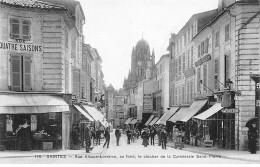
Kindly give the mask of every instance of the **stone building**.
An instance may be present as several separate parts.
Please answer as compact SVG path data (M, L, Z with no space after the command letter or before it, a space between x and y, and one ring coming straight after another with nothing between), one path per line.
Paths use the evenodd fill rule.
M169 121L176 122L186 122L185 127L197 127L197 132L193 133L187 130L192 128L185 128L186 132L185 137L190 139L190 143L193 144L195 139L191 136L201 136L196 138L201 146L207 144L229 149L247 150L247 127L245 127L247 121L254 117L258 117L259 109L257 106L257 96L259 77L259 1L255 0L245 0L237 1L231 0L225 1L219 0L218 13L216 17L212 19L200 29L192 39L194 49L193 66L194 70L193 75L194 75L193 90L195 93L193 97L194 101L190 107L185 110L180 109ZM177 103L181 99L174 98ZM188 121L192 118L197 122ZM172 81L175 86L177 81ZM174 96L178 95L176 91ZM175 52L171 52L173 56Z
M9 1L2 0L0 3L0 13L1 23L5 23L0 28L0 45L1 61L0 74L1 72L0 82L1 100L9 103L1 103L1 107L7 110L1 110L0 114L1 118L1 140L12 143L6 144L6 147L13 147L7 149L20 149L16 147L16 140L10 140L14 137L12 132L22 123L23 119L29 120L31 124L31 131L35 133L33 141L37 143L39 140L35 132L45 129L53 137L53 148L69 149L71 120L69 119L72 115L70 108L71 104L71 93L75 90L70 79L71 79L73 68L81 66L82 55L81 51L82 46L81 42L82 26L84 22L84 15L78 2L70 3L70 10L63 6L65 5L60 5L54 1L50 2L33 0L28 1L20 0ZM34 147L31 149L40 149ZM3 135L2 134L8 134L8 136ZM8 140L4 140L7 136Z

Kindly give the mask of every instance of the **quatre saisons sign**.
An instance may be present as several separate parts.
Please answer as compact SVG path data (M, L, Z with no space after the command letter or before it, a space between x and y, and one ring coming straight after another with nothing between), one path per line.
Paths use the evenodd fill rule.
M28 52L42 52L42 46L38 45L31 44L21 43L17 43L5 42L1 42L0 40L0 49L5 50L17 51Z

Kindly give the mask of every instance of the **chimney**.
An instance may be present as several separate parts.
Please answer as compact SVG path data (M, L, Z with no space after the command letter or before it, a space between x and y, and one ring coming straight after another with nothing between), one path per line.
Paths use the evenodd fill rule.
M226 10L224 9L228 7L237 1L235 0L219 0L218 7L218 11L219 13L223 11L224 10Z

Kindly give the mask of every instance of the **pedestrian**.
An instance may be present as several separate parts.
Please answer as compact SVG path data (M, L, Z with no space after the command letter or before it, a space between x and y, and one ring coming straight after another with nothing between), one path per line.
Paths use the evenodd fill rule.
M93 140L92 144L93 143L94 146L94 143L96 136L94 128L95 127L91 127L91 139Z
M158 142L158 146L161 146L161 128L159 126L157 132Z
M154 138L156 134L156 129L155 131L154 127L151 127L150 135L150 139L151 145L154 145Z
M77 125L73 125L72 129L73 127L72 134L72 142L73 146L72 144L72 149L76 149L75 150L79 149L79 145L80 141L79 136L79 132L76 126Z
M148 147L146 146L149 145L149 137L148 128L146 128L145 127L144 132L143 131L141 137L143 140L142 145L144 145L144 147Z
M91 139L90 123L89 121L86 125L85 130L85 139L86 149L86 153L90 153Z
M117 146L119 146L119 141L121 136L121 132L119 128L119 127L118 125L116 131L115 129L115 134L116 138Z
M251 154L256 154L257 148L257 136L258 132L257 131L256 124L253 124L249 126L248 135L248 143L249 141L248 146L249 150Z
M162 145L162 149L166 149L167 138L167 134L165 129L163 129L161 133L161 139Z
M104 136L106 141L105 142L103 146L103 149L106 145L107 143L107 148L109 148L110 138L110 132L108 126L105 131L105 132Z
M18 143L19 147L21 150L22 151L30 151L32 147L32 137L30 124L28 120L26 119L25 118L20 126L16 129L16 133L18 138Z
M100 145L101 132L102 131L98 128L96 132L96 145Z
M130 144L132 133L129 127L126 132L127 138L127 144Z

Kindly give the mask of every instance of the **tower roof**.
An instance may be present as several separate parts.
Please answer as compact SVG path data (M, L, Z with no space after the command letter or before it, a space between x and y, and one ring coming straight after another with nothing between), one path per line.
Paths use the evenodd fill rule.
M148 42L142 38L142 39L139 40L136 45L136 50L142 50L146 52L150 52L150 47Z

